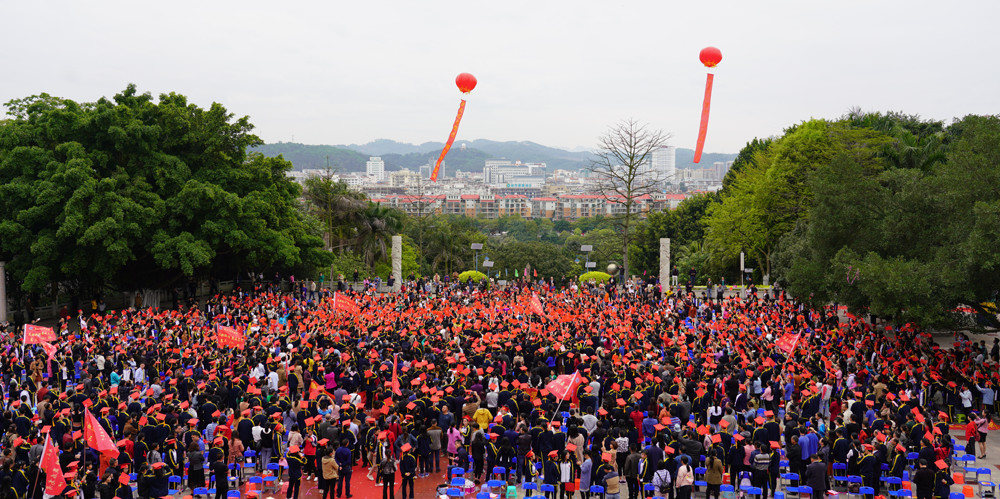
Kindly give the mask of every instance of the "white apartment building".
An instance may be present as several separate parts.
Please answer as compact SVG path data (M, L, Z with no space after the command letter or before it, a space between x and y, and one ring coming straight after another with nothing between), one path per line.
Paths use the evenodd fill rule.
M381 157L370 157L366 164L366 172L367 176L372 178L377 181L382 181L386 179L385 170L385 165Z
M676 148L673 146L661 146L652 152L650 164L651 169L664 184L664 187L678 184L676 166Z

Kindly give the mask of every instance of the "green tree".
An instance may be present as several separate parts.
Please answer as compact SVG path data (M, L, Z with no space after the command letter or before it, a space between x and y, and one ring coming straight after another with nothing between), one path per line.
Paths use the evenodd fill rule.
M353 247L367 264L369 268L373 268L376 262L389 258L389 247L391 243L391 237L398 234L402 227L403 214L398 210L369 202L364 211L359 215L355 241Z
M323 176L313 176L306 179L303 195L309 210L323 225L328 249L336 250L342 254L350 245L354 238L356 225L359 221L360 216L367 207L366 196L362 193L350 190L346 184L341 181L333 181L332 172L328 170Z
M818 305L835 300L847 305L854 313L872 313L901 323L912 322L926 326L966 327L953 309L967 306L977 311L981 324L1000 325L985 303L996 301L1000 283L1000 150L1000 117L969 116L954 124L948 132L954 139L945 161L926 167L915 166L901 167L887 159L884 169L846 153L839 153L827 167L820 167L810 181L813 198L808 219L803 219L782 240L776 260L781 261L788 287L795 295L811 297Z
M121 289L168 286L184 277L231 276L240 270L291 269L326 263L319 225L297 208L298 186L285 176L291 165L282 159L247 153L247 148L261 143L247 117L236 119L220 103L203 110L175 93L160 95L157 102L131 85L115 97L84 104L43 94L7 103L11 119L0 125L0 258L8 261L12 277L25 291L39 291L53 283L73 281L93 290L107 285Z

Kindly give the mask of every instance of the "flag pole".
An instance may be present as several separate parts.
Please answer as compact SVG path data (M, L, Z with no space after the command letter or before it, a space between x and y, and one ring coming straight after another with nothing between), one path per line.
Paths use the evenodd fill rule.
M562 403L566 396L561 397L554 412L553 419L557 413L558 414ZM569 385L572 388L574 380L579 376L579 370L576 370L570 380ZM568 396L568 389L566 394Z

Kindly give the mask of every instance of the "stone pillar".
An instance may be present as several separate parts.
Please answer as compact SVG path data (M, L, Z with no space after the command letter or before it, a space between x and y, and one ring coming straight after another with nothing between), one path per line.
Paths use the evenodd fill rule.
M402 249L402 237L398 235L396 236L392 236L391 243L391 251L392 273L394 280L393 292L398 292L401 288L402 271L401 267Z
M659 277L661 286L665 293L665 291L670 288L671 283L670 279L671 273L670 250L670 238L660 238L660 247L659 260L660 268Z
M8 308L5 284L6 286L5 261L0 261L0 323L6 322L8 317Z

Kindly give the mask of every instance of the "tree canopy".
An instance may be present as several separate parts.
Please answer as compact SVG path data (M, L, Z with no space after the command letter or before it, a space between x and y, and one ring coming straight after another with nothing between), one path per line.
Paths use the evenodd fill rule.
M291 165L286 160L248 153L247 148L261 143L247 117L236 118L217 102L204 110L177 93L161 94L158 100L131 85L112 98L86 104L42 94L6 103L12 119L0 123L0 259L8 261L8 269L24 291L37 292L55 283L71 281L95 289L105 286L127 289L167 286L184 277L213 275L230 276L241 270L293 269L326 263L318 224L296 207L300 187L285 176Z

